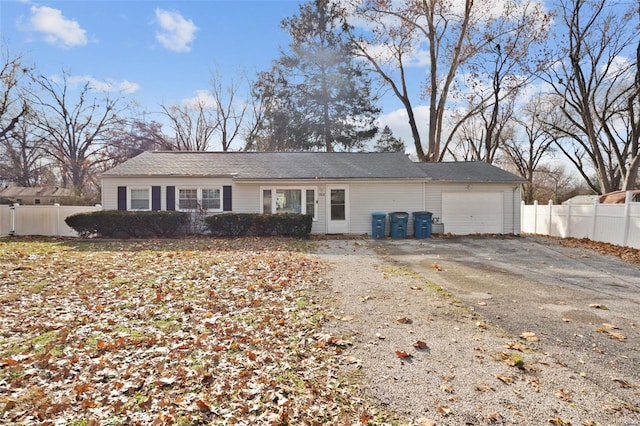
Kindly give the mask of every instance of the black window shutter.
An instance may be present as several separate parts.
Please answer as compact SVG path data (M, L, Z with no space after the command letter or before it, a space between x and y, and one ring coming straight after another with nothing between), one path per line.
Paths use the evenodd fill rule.
M232 186L223 186L223 211L232 211Z
M175 210L175 186L167 186L166 189L166 209L169 210Z
M120 210L127 210L127 187L125 186L118 186L117 189L117 209Z
M152 192L151 190L152 200L152 210L156 211L161 210L161 187L159 186L152 186Z

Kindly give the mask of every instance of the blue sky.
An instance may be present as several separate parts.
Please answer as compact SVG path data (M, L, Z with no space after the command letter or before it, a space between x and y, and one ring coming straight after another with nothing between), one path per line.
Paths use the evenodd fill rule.
M112 91L120 90L143 105L149 111L158 111L160 104L170 104L194 97L197 91L209 89L212 72L217 69L226 78L242 79L243 71L251 76L258 70L268 69L272 60L279 56L279 47L288 45L288 35L279 28L281 20L296 13L300 2L295 0L226 0L153 1L149 0L124 1L24 1L0 0L0 32L12 55L22 54L27 63L35 64L38 72L46 76L60 75L63 69L79 79L89 79L97 84L109 84Z
M89 81L96 87L109 88L112 93L121 92L123 97L137 101L150 114L149 118L162 121L161 107L182 102L210 89L212 72L217 70L226 82L233 79L236 84L244 82L244 74L253 77L256 71L269 69L271 61L279 57L279 49L289 44L289 35L279 27L282 20L297 13L300 0L192 0L172 1L140 0L0 0L0 30L3 51L6 44L11 55L22 55L26 63L35 65L38 72L48 77L60 75L64 69L78 83ZM409 152L415 152L405 110L392 93L388 92L381 103L380 128L388 124L396 136L404 140ZM426 75L424 55L416 54L416 65L406 69L412 84L414 113L421 124L427 121L428 109L426 102L417 96ZM421 125L421 132L425 139L426 125Z

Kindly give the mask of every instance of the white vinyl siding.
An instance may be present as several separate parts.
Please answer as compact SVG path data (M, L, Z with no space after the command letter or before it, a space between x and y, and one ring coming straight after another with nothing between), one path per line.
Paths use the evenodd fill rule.
M351 224L350 233L355 234L371 234L372 212L405 212L424 211L424 199L423 184L419 182L385 183L367 182L369 183L350 183ZM408 235L413 235L413 225L412 220L410 216L408 226ZM389 234L388 215L385 230Z
M161 192L160 196L161 206L161 210L166 210L166 186L174 186L176 189L176 197L178 197L178 188L203 188L220 189L227 184L233 186L232 178L207 178L185 177L162 177L158 178L152 177L127 178L121 177L106 177L102 179L102 205L105 210L114 210L118 208L117 203L117 187L122 186L127 187L127 194L129 194L130 188L150 188L153 186L161 186ZM235 212L235 193L233 193ZM179 207L176 201L176 209ZM151 198L151 192L149 196Z

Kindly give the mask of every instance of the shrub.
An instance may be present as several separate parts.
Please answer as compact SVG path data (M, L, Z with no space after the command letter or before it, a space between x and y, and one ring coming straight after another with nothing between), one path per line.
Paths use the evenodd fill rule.
M240 236L292 236L302 238L308 238L311 231L312 223L312 216L300 214L246 214L227 213L210 216L205 219L211 235L216 236L227 236L231 237Z
M138 212L111 210L95 211L97 212L75 214L66 218L64 222L83 237L94 235L105 237L118 236L161 236L174 235L186 225L189 219L187 213L172 211L160 211Z

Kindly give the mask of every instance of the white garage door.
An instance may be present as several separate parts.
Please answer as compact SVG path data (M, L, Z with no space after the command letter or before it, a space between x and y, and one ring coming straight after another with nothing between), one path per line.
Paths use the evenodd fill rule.
M442 216L441 220L444 224L445 232L460 235L480 233L503 233L503 192L470 192L442 192Z

